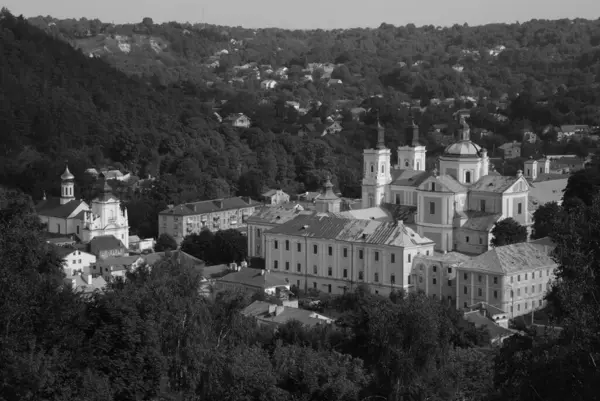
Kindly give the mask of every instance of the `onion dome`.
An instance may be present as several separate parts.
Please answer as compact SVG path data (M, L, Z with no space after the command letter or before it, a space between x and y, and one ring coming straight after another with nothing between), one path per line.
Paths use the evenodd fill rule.
M63 181L67 181L74 180L75 177L74 176L69 170L68 166L66 166L66 168L64 172L61 176L61 180Z

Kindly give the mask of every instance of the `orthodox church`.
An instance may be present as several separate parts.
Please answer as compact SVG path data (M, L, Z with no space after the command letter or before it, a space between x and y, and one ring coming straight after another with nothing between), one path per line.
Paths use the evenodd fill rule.
M480 254L487 251L492 238L491 230L497 221L510 217L529 229L531 224L529 192L530 187L521 170L514 176L502 176L495 172L490 172L487 151L470 140L470 129L465 120L461 117L460 140L448 146L438 160L437 167L430 171L426 171L426 147L420 144L418 126L412 123L413 135L411 146L400 146L397 150L397 165L391 166L391 150L384 144L384 128L378 124L378 141L375 149L365 149L363 154L364 166L362 185L362 208L378 207L384 204L393 204L412 210L417 233L434 241L438 250Z
M48 232L68 235L73 234L77 236L81 242L88 243L95 237L112 235L119 240L128 248L129 232L129 227L127 210L121 207L120 200L112 194L111 188L104 177L100 177L102 186L99 194L91 203L91 208L85 201L74 199L74 177L67 167L61 177L61 198L46 199L45 194L42 201L35 206L41 222L46 224Z

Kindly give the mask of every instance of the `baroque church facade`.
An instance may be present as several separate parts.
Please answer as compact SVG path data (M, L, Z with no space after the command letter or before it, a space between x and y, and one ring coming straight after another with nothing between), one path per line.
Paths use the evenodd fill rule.
M120 201L112 192L111 188L105 178L101 177L101 186L99 195L91 201L91 206L82 200L74 199L74 177L67 167L61 177L61 198L44 199L35 206L40 219L47 227L48 232L57 234L74 235L82 242L87 243L96 237L112 235L119 240L128 248L129 234L129 227L127 209L121 207Z
M449 145L438 159L436 167L429 172L426 168L426 147L420 144L418 127L413 123L412 145L397 147L397 165L391 163L391 150L384 144L384 129L378 123L378 138L376 148L363 150L362 208L378 207L384 204L393 204L412 211L416 233L434 241L439 251L456 251L478 254L488 251L492 237L491 231L495 223L505 218L512 218L529 229L531 222L529 193L530 185L520 170L516 176L502 176L489 169L489 158L486 150L470 140L470 128L462 117L458 142Z

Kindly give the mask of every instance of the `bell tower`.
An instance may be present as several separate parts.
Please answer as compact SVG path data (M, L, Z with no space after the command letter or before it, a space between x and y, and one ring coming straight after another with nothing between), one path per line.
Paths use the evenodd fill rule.
M385 131L377 118L377 129L378 133L377 140L377 144L375 149L364 149L363 154L364 165L363 168L362 193L362 208L376 207L389 200L389 185L392 181L391 174L391 150L385 147Z
M74 176L69 170L67 165L64 172L61 176L61 191L60 204L63 205L75 199L74 194Z
M419 127L417 126L411 116L411 122L413 134L411 146L399 146L397 150L398 154L398 161L397 168L405 170L426 171L426 147L421 145L419 139Z

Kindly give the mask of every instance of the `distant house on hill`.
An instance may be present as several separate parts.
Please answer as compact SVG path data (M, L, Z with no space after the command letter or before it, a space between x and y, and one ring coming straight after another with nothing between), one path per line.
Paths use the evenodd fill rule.
M249 128L251 125L251 119L242 113L237 113L231 115L226 118L223 122L229 124L234 127L239 128Z
M286 193L280 189L270 189L270 190L262 194L263 201L267 204L272 205L278 205L290 202L290 195Z
M506 159L511 159L521 157L521 143L516 141L512 141L514 142L506 143L498 147L499 150L503 153L503 157Z

